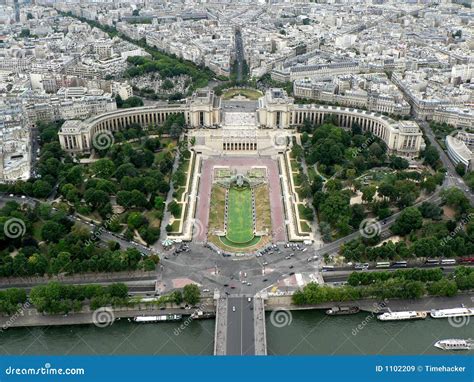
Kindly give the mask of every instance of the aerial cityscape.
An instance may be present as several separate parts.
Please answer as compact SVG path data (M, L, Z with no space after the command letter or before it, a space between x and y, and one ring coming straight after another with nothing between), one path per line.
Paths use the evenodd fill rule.
M0 355L474 355L474 13L472 0L0 0Z

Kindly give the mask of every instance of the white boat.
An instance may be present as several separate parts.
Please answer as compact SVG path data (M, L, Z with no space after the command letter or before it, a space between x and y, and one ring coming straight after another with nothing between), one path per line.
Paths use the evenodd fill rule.
M133 321L139 323L150 323L157 322L174 321L178 321L182 319L182 315L180 314L164 314L166 315L150 316L137 316L133 318Z
M424 319L427 317L427 313L422 311L402 311L398 312L388 312L378 315L377 318L382 321L390 321L405 320L420 319Z
M474 345L474 341L470 339L464 340L466 339L444 339L446 340L442 340L435 342L434 346L443 350L470 350L472 349Z
M430 311L430 316L433 318L445 318L454 317L473 316L474 314L474 308L469 308L461 307L463 308L458 308L446 309L436 310L434 309Z

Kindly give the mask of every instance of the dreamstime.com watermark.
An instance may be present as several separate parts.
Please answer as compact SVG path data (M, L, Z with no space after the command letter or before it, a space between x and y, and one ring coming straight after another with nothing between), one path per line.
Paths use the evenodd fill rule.
M359 226L359 231L362 237L369 239L379 236L381 240L385 239L390 236L390 231L382 231L382 224L377 220L373 218L368 218L363 220L362 220Z
M101 328L105 328L110 326L114 323L115 319L115 315L113 310L109 307L102 307L97 309L93 312L92 317L93 324L97 327Z
M464 226L471 221L471 220L474 216L474 213L470 213L467 217L461 219L461 220L454 230L449 233L449 235L444 238L440 241L440 246L444 246L450 241L454 239L454 238L459 232L464 230Z
M179 336L191 323L194 319L194 316L200 312L204 312L204 307L205 306L201 305L194 310L192 314L187 317L179 327L175 328L173 332L175 336Z
M374 143L376 138L375 136L371 136L359 147L352 153L353 158L355 158L358 156L373 143Z
M17 309L2 326L0 330L0 334L1 333L11 327L12 327L14 323L19 317L23 315L23 312L31 307L31 302L27 301L19 307Z
M356 327L352 329L352 335L355 336L359 334L382 310L386 308L388 300L387 301L386 299L381 302L374 303L372 312L365 317Z
M106 232L108 228L115 220L119 218L119 214L114 214L108 219L103 223L103 225L93 232L90 238L85 242L85 243L86 248L88 245L92 244L99 239L102 234Z
M4 371L5 375L10 375L14 376L21 375L21 376L28 375L61 375L65 376L69 375L73 376L78 375L85 375L85 368L53 368L50 363L45 363L44 366L39 367L35 368L34 367L28 368L22 367L20 368L11 366L7 367Z
M291 311L288 310L284 308L279 308L277 309L272 311L270 315L270 321L273 327L280 328L291 325L293 319Z
M22 219L16 218L9 218L4 224L4 235L9 238L12 239L16 239L22 236L26 233L26 227L25 223Z

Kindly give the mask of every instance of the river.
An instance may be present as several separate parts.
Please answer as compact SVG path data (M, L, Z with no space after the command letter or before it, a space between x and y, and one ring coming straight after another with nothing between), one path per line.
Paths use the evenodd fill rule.
M462 321L460 327L451 326L449 321L442 319L436 320L428 318L426 320L399 322L380 322L367 312L349 316L330 317L319 311L293 311L274 325L275 319L267 312L266 321L268 354L279 355L303 355L318 354L353 355L376 354L399 355L426 354L447 354L432 346L437 339L473 337L474 319ZM0 354L56 355L92 355L97 354L132 355L209 355L213 354L214 320L193 321L186 327L180 330L181 323L137 324L122 320L106 328L100 328L90 325L53 327L11 328L0 333ZM474 354L472 350L458 354Z

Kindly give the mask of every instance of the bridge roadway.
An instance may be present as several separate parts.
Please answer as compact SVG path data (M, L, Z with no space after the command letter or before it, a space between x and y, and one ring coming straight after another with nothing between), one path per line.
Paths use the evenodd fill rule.
M226 298L219 298L217 302L216 317L215 343L214 352L215 355L266 355L265 315L263 299L258 297L242 296L230 296Z

